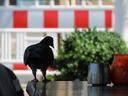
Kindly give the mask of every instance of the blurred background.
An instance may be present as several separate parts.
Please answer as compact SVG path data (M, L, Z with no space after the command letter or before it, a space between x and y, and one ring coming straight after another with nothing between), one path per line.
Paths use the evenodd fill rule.
M73 36L80 34L81 33L71 34L77 31L78 32L79 30L75 30L75 27L76 28L80 29L80 32L83 32L82 30L87 30L85 31L84 32L88 32L90 27L91 31L96 31L109 32L107 31L115 32L116 25L115 20L116 20L115 14L117 9L114 8L116 4L115 0L0 0L0 62L9 68L12 69L19 79L23 87L25 88L26 84L28 81L33 79L33 77L29 68L23 64L23 56L25 48L30 45L38 42L48 35L53 37L54 39L54 43L55 49L54 47L55 63L57 65L54 65L47 70L48 79L49 78L53 80L57 80L51 76L53 76L53 75L58 79L62 79L53 74L60 74L65 71L70 72L64 68L60 68L60 61L61 63L65 60L66 60L69 55L67 57L62 51L67 49L63 49L63 45L62 42L65 43L62 41L68 42L66 46L70 51L70 47L69 45L74 44L69 38L74 38ZM77 68L73 66L77 64L76 63L75 61L74 65L71 64L71 66L66 66L69 70L74 72ZM77 74L77 76L80 75L81 78L83 72L85 76L87 75L87 68L88 67L84 66L85 68L85 72L83 71L81 72L79 71L80 74ZM75 38L73 41L78 42L76 41L75 40L76 38L80 42L82 42L80 38L82 37L75 37ZM41 73L39 70L38 72L38 78L43 78L41 77ZM75 77L69 79L69 80L73 80L78 78L80 77L73 76ZM85 57L80 56L82 57L77 61L82 62L83 62L81 58ZM73 60L77 58L77 57L78 56L73 53L76 57L73 57ZM86 77L81 79L86 81ZM120 14L117 18L121 18ZM73 63L68 61L65 63L71 63ZM83 67L79 66L80 70ZM64 59L63 60L60 58L64 57ZM93 29L96 28L96 30L92 30L91 29ZM80 43L80 45L85 43L83 42L84 43ZM85 56L89 54L84 53L86 54ZM75 68L74 70L70 69ZM120 31L116 33L120 33ZM82 38L84 38L84 34ZM78 73L78 71L76 71L76 73ZM89 62L84 61L87 63ZM67 78L64 79L67 80ZM77 49L80 50L82 49ZM120 53L122 52L121 50ZM61 70L56 70L59 69Z

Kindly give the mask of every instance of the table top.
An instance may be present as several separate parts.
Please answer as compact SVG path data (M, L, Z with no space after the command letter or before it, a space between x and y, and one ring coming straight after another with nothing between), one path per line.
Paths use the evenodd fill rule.
M37 95L39 96L128 96L128 86L115 86L111 85L103 86L95 86L87 84L87 82L85 81L52 81L45 83L47 82L40 82L36 83L36 87L31 81L29 82L28 83L27 88L29 93L34 94L35 87L38 91L39 92L35 92L37 94L37 93L42 95ZM33 89L32 87L33 84ZM37 96L36 94L35 96Z

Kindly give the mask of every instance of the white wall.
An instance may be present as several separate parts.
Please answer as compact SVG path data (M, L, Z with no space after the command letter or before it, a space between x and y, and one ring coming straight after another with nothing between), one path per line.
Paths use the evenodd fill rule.
M125 41L128 46L128 5L127 7L128 3L128 0L116 0L115 7L115 31L119 33L120 33L120 34Z

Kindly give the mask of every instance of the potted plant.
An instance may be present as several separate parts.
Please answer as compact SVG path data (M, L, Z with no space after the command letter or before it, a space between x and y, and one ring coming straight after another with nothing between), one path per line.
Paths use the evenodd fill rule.
M98 31L94 28L95 29L90 29L90 28L87 30L79 30L77 29L66 37L66 39L62 41L61 45L57 59L57 63L56 65L61 74L61 75L57 77L62 80L73 80L77 79L82 80L87 80L87 77L90 71L88 71L88 65L96 63L99 67L102 67L100 71L98 72L102 73L107 73L109 69L107 68L109 68L113 58L113 54L120 53L124 53L128 50L125 49L127 49L125 44L121 37L115 32L108 32L107 30L103 31ZM103 74L102 75L102 76L106 76ZM102 83L104 84L103 80ZM100 78L101 76L101 75L99 76ZM105 77L102 78L105 79ZM105 75L108 76L110 75Z
M114 59L111 66L111 79L113 83L113 84L118 85L128 85L128 54L114 54Z

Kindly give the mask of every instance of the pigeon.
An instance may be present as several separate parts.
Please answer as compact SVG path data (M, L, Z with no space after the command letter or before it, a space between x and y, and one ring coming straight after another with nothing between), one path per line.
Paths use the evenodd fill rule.
M38 81L37 76L36 78L36 73L37 69L41 70L42 74L44 78L44 80L48 81L47 80L46 75L46 71L49 66L53 64L54 60L54 56L52 48L54 48L53 39L51 36L46 36L44 39L39 42L39 43L28 46L25 50L24 55L24 63L27 67L27 65L31 68L33 76L34 76L34 81Z

